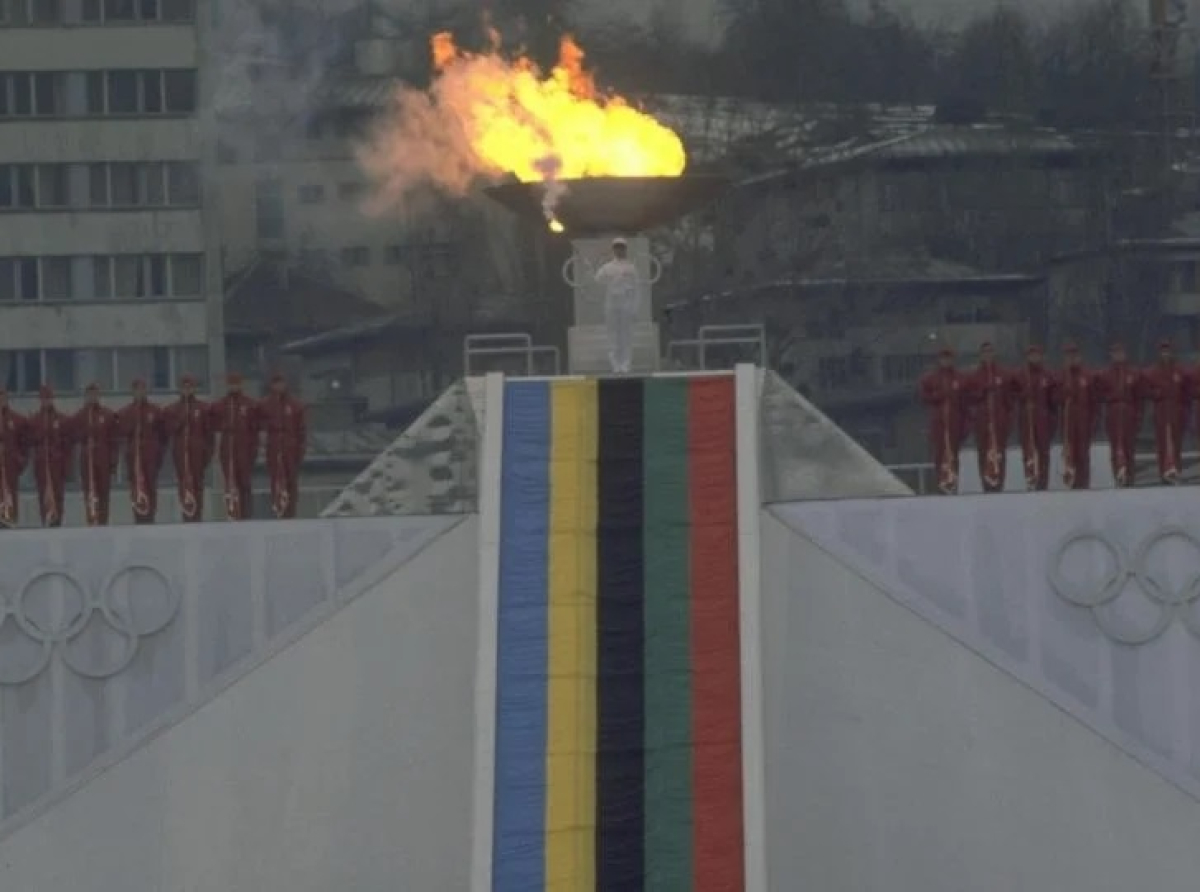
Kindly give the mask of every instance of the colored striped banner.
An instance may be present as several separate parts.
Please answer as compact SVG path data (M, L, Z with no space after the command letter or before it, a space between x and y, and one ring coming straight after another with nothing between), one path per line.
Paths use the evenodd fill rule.
M508 383L506 391L502 474L493 879L494 892L674 892L741 892L743 867L734 389L732 377Z

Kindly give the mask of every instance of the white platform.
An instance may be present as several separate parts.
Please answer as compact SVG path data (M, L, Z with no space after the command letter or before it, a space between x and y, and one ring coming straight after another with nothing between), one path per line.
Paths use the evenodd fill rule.
M568 344L569 370L570 374L608 374L612 371L608 356L608 340L605 325L580 325L568 329ZM658 325L651 323L639 323L634 327L632 373L649 374L659 370L660 354Z

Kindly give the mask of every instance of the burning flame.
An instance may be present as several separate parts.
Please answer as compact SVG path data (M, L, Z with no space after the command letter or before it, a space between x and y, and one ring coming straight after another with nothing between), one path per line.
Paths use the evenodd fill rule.
M569 36L561 40L558 64L545 76L528 58L506 59L500 53L495 35L491 52L473 55L458 48L449 33L434 35L431 48L437 77L434 89L441 105L453 113L473 153L485 169L495 174L511 173L524 183L545 183L544 211L553 231L564 231L553 211L566 188L558 181L590 177L679 176L686 167L686 154L678 134L618 96L600 94L592 74L584 68L585 53Z

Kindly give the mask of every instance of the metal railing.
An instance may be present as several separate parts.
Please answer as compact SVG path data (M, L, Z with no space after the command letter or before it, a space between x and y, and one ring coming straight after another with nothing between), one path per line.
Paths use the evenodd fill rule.
M700 326L697 338L675 340L668 343L667 352L668 359L675 360L679 348L689 348L698 352L700 370L708 370L709 348L725 346L752 346L757 354L756 364L765 367L767 363L767 344L765 328L762 324L725 324Z
M469 378L475 374L472 359L482 357L524 357L525 375L532 376L538 373L537 356L550 356L553 368L552 375L561 374L561 356L558 347L550 345L535 345L527 333L468 334L464 339L463 358L464 375Z

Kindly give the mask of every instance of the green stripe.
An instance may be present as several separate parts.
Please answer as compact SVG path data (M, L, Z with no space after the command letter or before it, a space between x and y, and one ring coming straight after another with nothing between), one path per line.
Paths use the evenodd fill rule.
M647 379L644 400L644 530L645 576L644 595L645 749L645 833L646 889L655 892L692 892L693 880L692 755L691 751L692 721L690 646L688 452L688 385L686 379Z

